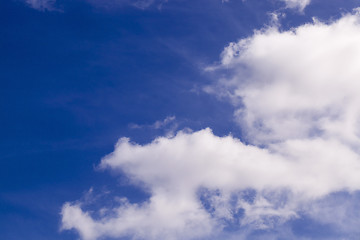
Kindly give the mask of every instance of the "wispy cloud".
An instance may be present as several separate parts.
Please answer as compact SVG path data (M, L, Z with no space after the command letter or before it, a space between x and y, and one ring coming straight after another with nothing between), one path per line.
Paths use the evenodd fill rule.
M303 11L307 5L308 6L310 4L311 0L280 0L284 2L285 2L286 6L286 7L291 8L297 9L301 11Z
M158 129L163 128L167 126L171 123L175 123L173 122L177 119L176 118L175 116L168 116L163 120L159 120L153 123L154 124L145 125L141 125L133 123L128 126L131 128L136 129L147 128Z
M163 4L167 2L167 0L87 0L88 2L94 6L101 8L110 9L115 9L121 7L128 6L132 6L136 8L144 10L154 6L158 8L161 8Z
M121 7L128 6L132 6L136 8L144 10L153 6L155 6L159 8L161 8L163 4L167 2L167 0L85 0L94 6L96 7L108 9L115 9ZM25 0L26 4L27 4L32 8L41 11L54 11L59 10L55 7L56 1L57 0Z
M56 10L55 6L54 5L56 1L57 0L26 0L26 2L30 7L40 11L46 11L44 10L51 11Z
M134 129L143 129L158 130L162 130L165 134L167 136L174 136L175 133L179 126L179 124L175 116L169 116L165 118L166 119L155 121L154 123L150 124L141 125L134 123L129 124L129 128Z
M125 6L132 6L143 10L148 8L152 6L156 6L157 8L161 9L163 5L169 1L167 0L86 0L91 4L99 8L112 9ZM28 5L33 8L40 11L46 11L44 10L50 11L57 10L54 6L57 0L25 0ZM310 4L310 0L279 0L285 2L287 8L293 8L302 11L304 10L306 6ZM221 0L224 2L228 2L228 0Z

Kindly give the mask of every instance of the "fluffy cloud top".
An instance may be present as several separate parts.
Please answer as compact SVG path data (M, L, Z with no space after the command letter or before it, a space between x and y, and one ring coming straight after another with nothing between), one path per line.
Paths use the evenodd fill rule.
M360 180L356 177L360 167L359 156L346 147L334 141L325 141L321 139L316 139L304 141L295 140L271 147L267 149L263 149L253 146L245 145L237 139L230 136L226 137L215 137L210 130L206 129L198 132L188 134L180 132L173 138L159 138L150 144L143 146L129 143L128 139L124 138L119 141L114 152L102 160L101 166L124 171L135 181L146 185L152 193L174 192L178 196L187 196L195 194L200 187L215 190L220 189L228 194L242 189L251 188L259 191L268 190L272 191L281 188L288 189L307 197L317 197L328 193L346 188L353 189L360 187Z
M332 24L326 24L319 22L304 25L290 31L280 32L276 27L257 32L251 37L229 45L222 54L221 66L234 71L231 79L223 79L219 84L223 90L222 94L229 96L234 103L240 103L236 113L239 123L248 130L249 137L253 141L261 142L276 141L297 138L308 138L312 136L319 136L329 138L335 138L348 143L359 144L359 118L360 110L358 90L360 86L360 69L358 64L360 60L360 37L359 14L345 16Z
M285 32L272 28L256 32L250 37L231 44L223 51L220 65L217 69L225 70L227 74L214 86L206 90L224 96L234 104L236 120L248 134L248 140L253 145L247 145L232 136L217 137L208 129L192 133L180 132L175 137L161 137L146 145L133 144L126 138L120 139L113 153L102 159L100 166L125 173L133 183L144 188L152 196L144 203L131 203L121 198L118 207L108 209L98 218L83 210L81 204L65 204L62 210L63 229L76 229L85 240L91 240L103 237L121 237L128 236L139 239L215 239L231 224L252 229L270 228L297 216L299 210L321 213L329 212L313 203L324 201L331 206L331 200L325 200L332 192L360 190L360 173L359 138L360 100L357 92L360 86L360 27L358 14L349 14L334 22L327 24L316 21ZM336 214L325 218L335 221ZM255 191L253 195L248 195L246 191Z

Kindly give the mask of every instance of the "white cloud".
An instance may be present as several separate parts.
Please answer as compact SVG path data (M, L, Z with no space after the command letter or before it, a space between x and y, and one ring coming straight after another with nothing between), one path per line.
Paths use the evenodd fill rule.
M233 71L232 78L223 79L219 84L223 89L222 94L228 95L235 104L240 103L236 113L238 121L247 130L251 140L260 142L284 140L294 138L308 138L314 135L324 137L340 139L344 142L355 144L359 144L359 113L360 107L358 90L360 86L360 69L358 65L360 58L360 36L359 15L346 15L336 22L329 24L318 22L301 26L290 31L282 32L275 28L271 28L256 32L253 36L228 45L222 54L221 67Z
M360 189L360 181L357 176L360 169L360 162L357 154L335 141L330 143L320 139L304 141L290 141L269 149L265 149L245 145L235 138L214 136L209 129L191 133L180 132L173 138L159 138L147 145L143 146L131 143L125 138L121 139L116 146L115 151L102 160L101 167L124 171L135 184L144 185L151 195L150 199L141 205L125 202L118 208L113 209L111 214L95 221L77 205L66 204L63 208L63 225L65 229L76 228L85 240L95 239L100 236L120 237L130 235L140 239L194 239L198 237L214 236L225 226L224 219L231 221L235 218L234 213L242 208L246 212L241 224L259 228L268 228L277 223L266 219L272 216L284 221L296 215L295 209L300 203L319 198L335 191ZM254 201L250 202L240 196L242 191L250 188L259 192ZM211 204L213 212L203 206L199 194L200 189L207 189L211 192L205 197ZM236 202L231 205L230 197L238 196ZM284 196L293 198L283 203ZM282 191L290 191L283 196Z
M350 179L360 168L357 154L336 141L325 141L321 139L306 140L293 140L264 149L253 146L244 145L237 139L230 136L221 138L213 135L210 130L206 129L195 133L186 133L180 132L173 138L159 138L150 144L143 146L129 143L128 139L124 138L119 141L114 152L102 160L101 166L125 171L130 177L147 185L152 192L161 191L181 191L187 194L196 192L201 187L212 189L220 189L228 193L243 189L250 188L260 191L267 190L276 190L280 188L291 189L296 193L308 197L315 197L322 196L330 192L347 188L351 189L357 188L360 181L355 177ZM312 170L308 171L310 164ZM316 180L318 184L313 184Z
M306 6L310 4L310 0L280 0L284 2L285 2L286 6L289 8L294 8L299 10L302 11L304 10Z
M216 239L230 223L250 229L260 229L273 228L298 215L298 211L302 210L319 221L331 222L332 216L348 221L342 212L328 216L329 206L336 205L329 194L341 191L353 192L360 190L359 122L360 118L360 98L358 92L360 85L360 24L360 17L357 13L347 15L336 21L328 24L317 22L311 23L283 32L273 27L255 32L253 36L231 44L223 51L220 66L213 68L227 73L215 86L208 87L206 91L224 96L234 104L236 120L248 135L248 141L254 145L247 145L232 136L217 137L208 129L192 133L180 132L174 137L161 137L146 145L133 144L126 138L119 139L114 152L102 159L100 166L125 173L135 185L143 187L152 196L143 203L131 203L124 199L114 208L96 218L89 212L83 210L81 204L64 204L62 211L63 229L76 229L84 240L91 240L103 237L118 237L129 236L135 239ZM350 222L355 225L360 221L356 213ZM340 227L345 231L357 231L354 227ZM251 197L245 194L249 189L255 192Z

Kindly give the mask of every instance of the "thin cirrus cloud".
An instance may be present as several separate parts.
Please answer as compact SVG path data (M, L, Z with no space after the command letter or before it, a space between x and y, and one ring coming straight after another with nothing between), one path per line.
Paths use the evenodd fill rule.
M156 4L160 7L169 0L118 0L120 1L112 0L102 0L104 1L96 0L86 0L91 4L97 7L112 9L112 8L127 5L133 6L140 9L144 9L148 8L153 5ZM24 0L31 8L41 11L46 11L44 10L51 11L56 10L55 6L56 0ZM310 4L310 0L279 0L284 2L287 8L291 8L296 9L303 11L308 4Z
M26 3L32 8L40 11L44 11L46 10L48 11L52 11L56 9L54 6L56 0L26 0Z
M110 9L115 9L119 7L128 6L132 6L136 8L144 10L154 5L161 6L167 0L122 0L118 1L114 0L85 0L88 2L92 5L99 8Z
M140 9L145 9L151 6L156 3L160 5L165 1L149 0L122 0L118 1L114 0L105 0L101 1L97 0L85 0L94 6L104 8L110 8L119 7L127 5L133 6ZM54 11L59 10L54 5L58 2L55 0L25 0L26 4L30 7L36 10L43 11Z
M119 8L117 7L128 6L132 6L139 9L146 9L150 7L155 4L160 7L164 3L168 1L166 0L118 0L120 1L114 0L84 0L86 1L92 5L96 7L108 9ZM37 10L42 11L54 11L59 10L54 5L58 2L55 0L25 0L26 4L30 7Z
M220 137L214 135L210 129L193 132L180 131L174 137L159 137L149 144L141 145L130 142L128 138L123 138L116 144L114 152L103 158L100 164L101 168L121 172L127 175L133 184L141 186L151 195L144 203L131 203L126 199L119 199L117 207L109 208L96 218L82 208L82 203L65 203L62 209L62 229L76 229L83 240L91 240L103 237L130 237L137 239L215 239L225 233L230 225L237 230L228 235L228 240L236 236L246 240L246 234L259 229L274 229L293 219L299 218L301 214L306 214L318 221L332 224L353 237L359 232L355 226L359 221L358 213L347 218L336 216L343 212L349 212L353 202L340 206L332 195L342 191L350 196L360 189L360 156L358 151L360 131L360 100L358 95L360 72L358 65L360 61L360 16L356 11L330 23L315 21L288 31L281 31L274 26L255 32L252 36L230 44L222 52L220 64L209 69L224 75L214 85L206 88L207 92L228 99L234 106L235 120L247 133L247 140L251 146L232 136ZM332 207L340 208L335 212L329 211ZM338 221L350 221L350 225Z

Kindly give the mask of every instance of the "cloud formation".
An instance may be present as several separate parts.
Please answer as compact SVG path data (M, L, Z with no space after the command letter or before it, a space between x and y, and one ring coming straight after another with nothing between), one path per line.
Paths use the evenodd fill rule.
M125 172L133 183L144 187L152 195L149 200L141 204L131 204L124 198L119 207L112 209L100 220L95 220L87 213L82 211L80 205L65 204L62 211L64 229L76 228L85 240L96 239L101 236L118 237L131 235L139 239L192 239L217 235L228 225L227 221L236 221L238 211L245 211L241 221L241 225L251 225L256 228L270 228L274 222L263 217L276 217L282 221L296 216L296 208L308 200L321 198L332 192L343 190L353 191L360 188L360 181L357 176L360 169L360 162L357 154L336 141L329 142L319 139L304 141L295 140L266 149L245 145L239 140L230 136L218 138L208 129L193 133L180 132L173 138L161 137L144 146L132 143L126 138L120 139L113 153L105 157L101 162L100 167ZM243 196L246 189L254 189L258 193L251 202ZM284 197L292 199L285 202Z
M357 65L360 60L360 38L359 15L357 14L347 15L335 22L327 24L316 21L282 33L275 27L256 32L251 37L229 44L222 53L221 63L220 67L232 72L231 76L223 79L218 83L217 88L221 87L221 94L228 97L237 108L236 115L238 121L248 132L249 139L254 142L266 142L283 141L288 139L309 138L313 136L320 136L324 138L335 138L347 144L359 145L359 118L360 110L358 90L360 86L360 70ZM211 87L206 90L212 92Z
M303 11L304 10L306 6L310 4L310 0L281 0L281 1L285 2L287 8L291 8L298 9L298 10Z
M108 9L112 9L125 6L131 6L135 7L139 9L146 9L156 4L160 7L168 0L85 0L94 6ZM41 11L52 11L57 10L55 7L56 0L25 0L26 3L32 8Z
M150 125L143 125L135 124L133 123L129 125L130 128L135 129L140 129L145 127L155 129L160 129L165 127L173 123L176 126L172 126L176 128L177 126L176 122L176 117L174 116L168 116L163 120L159 120Z
M160 7L163 3L167 2L167 0L85 0L87 1L94 6L101 8L110 9L112 9L125 6L132 6L136 8L144 10L154 5L156 5Z
M30 7L40 11L44 11L46 10L50 11L55 10L54 3L55 5L56 0L26 0L26 2Z
M328 211L325 206L338 205L331 194L344 191L350 195L360 189L360 180L358 175L360 171L359 140L360 101L358 93L360 82L360 44L360 17L358 13L346 15L334 22L324 23L317 21L286 31L272 27L255 32L253 36L230 44L222 52L220 65L212 68L224 76L214 85L206 88L209 93L217 94L233 103L236 121L247 133L248 146L233 136L217 137L208 129L195 132L178 132L174 137L159 137L149 144L139 145L126 138L119 139L114 152L102 159L99 167L122 172L128 176L132 183L141 187L151 195L144 203L131 203L125 199L119 200L118 206L107 210L97 219L82 208L81 203L66 203L62 210L63 229L76 229L84 240L92 240L101 237L118 237L129 236L135 239L215 239L231 227L240 230L234 232L241 240L243 229L264 229L275 228L288 220L298 217L300 210L317 220L337 224L334 218L357 223L359 216L355 214L350 220ZM358 231L342 226L343 231Z
M86 0L91 4L97 7L109 9L113 9L119 7L126 6L126 5L135 7L139 9L146 9L156 4L158 8L161 8L163 4L169 0ZM46 11L44 10L50 11L57 10L54 6L57 0L24 0L31 8L41 11ZM279 0L284 2L287 8L293 8L298 10L303 11L306 6L310 4L310 0ZM222 2L227 2L228 0L224 1Z

